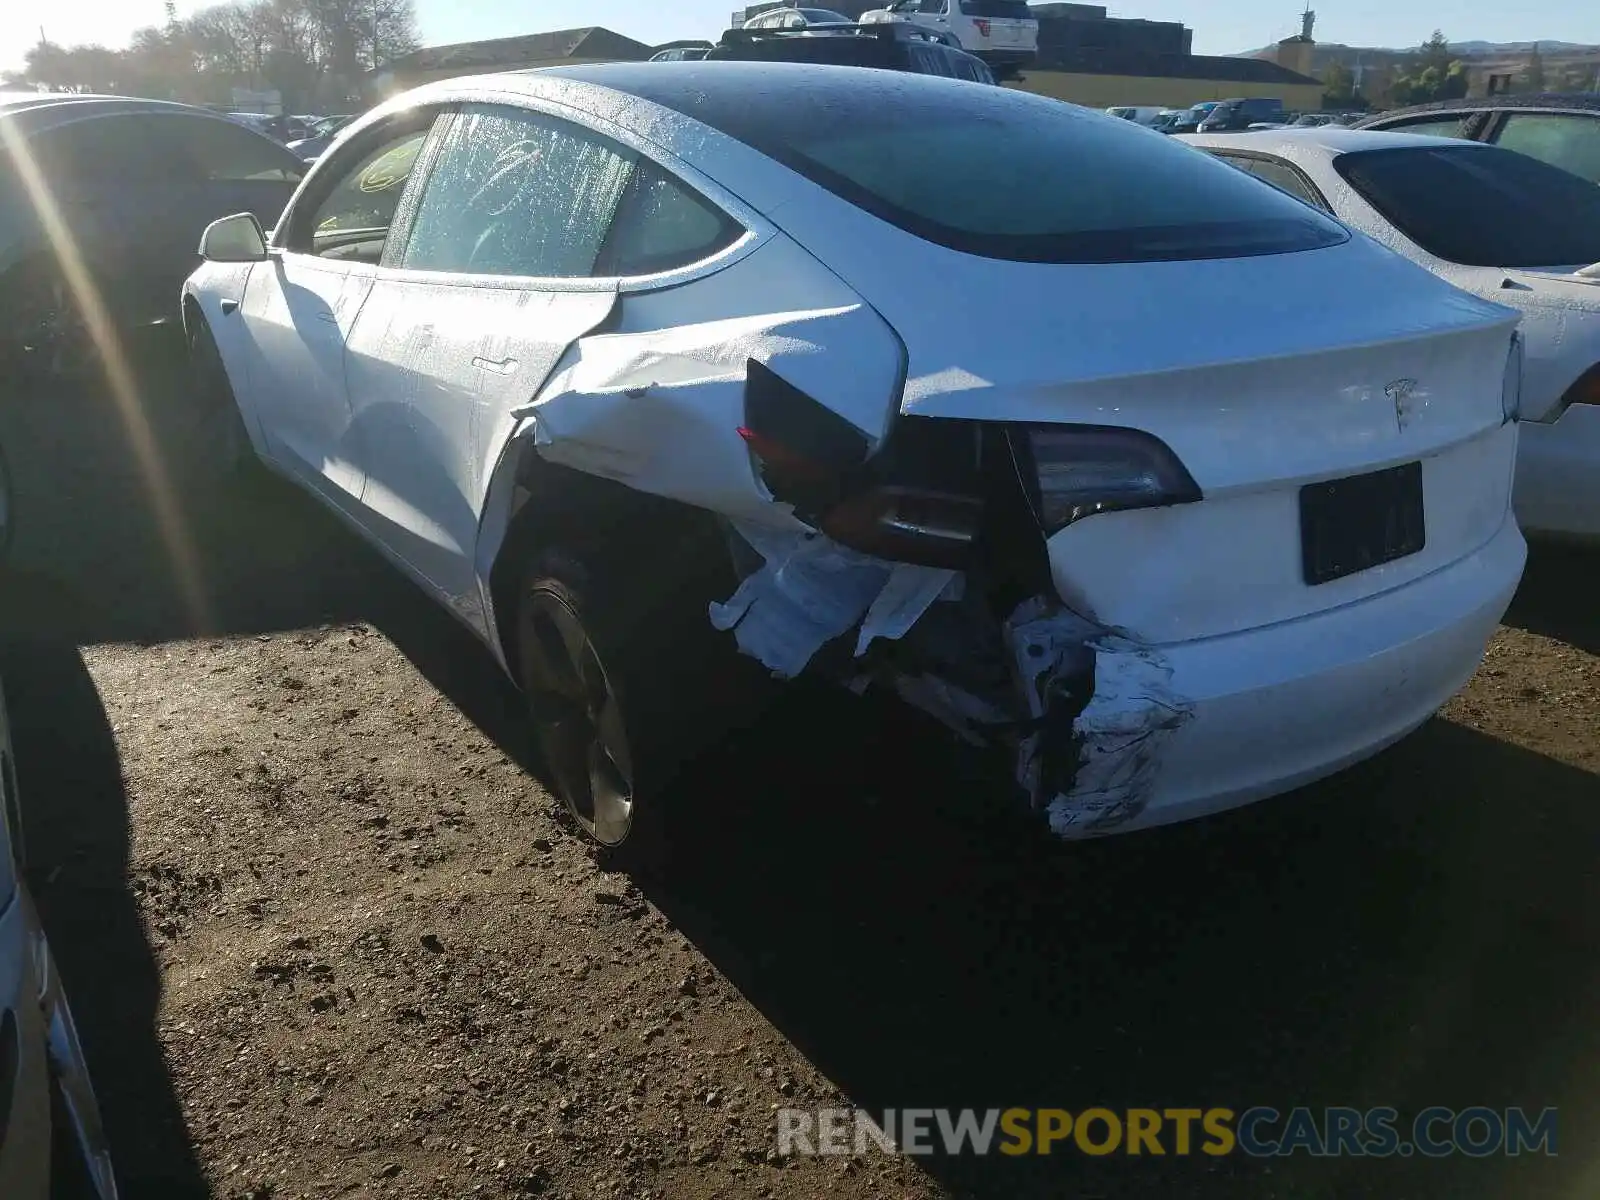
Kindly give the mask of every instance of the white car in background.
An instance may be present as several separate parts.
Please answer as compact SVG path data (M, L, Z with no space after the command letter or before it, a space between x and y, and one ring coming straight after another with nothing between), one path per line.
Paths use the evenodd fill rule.
M562 796L582 828L608 847L659 829L663 781L690 744L719 736L739 669L886 689L1011 756L1021 793L1058 835L1081 838L1184 819L1284 791L1365 758L1422 723L1471 675L1520 578L1526 549L1509 509L1519 371L1512 310L1471 298L1306 206L1129 123L1022 92L899 71L710 61L584 66L439 82L401 96L358 121L313 169L268 242L247 214L209 227L183 305L204 389L271 467L318 496L478 634L522 685ZM1227 320L1194 321L1226 299Z
M1600 189L1573 174L1509 150L1467 140L1329 127L1258 134L1186 137L1189 141L1331 213L1464 290L1521 311L1525 356L1521 441L1514 503L1519 522L1530 533L1600 539Z
M948 38L962 49L984 60L999 79L1012 78L1037 56L1039 23L1025 0L901 0L887 7L866 12L859 18L862 24L902 21L911 23Z
M1152 126L1162 117L1172 111L1158 106L1112 106L1104 110L1107 115L1145 126Z

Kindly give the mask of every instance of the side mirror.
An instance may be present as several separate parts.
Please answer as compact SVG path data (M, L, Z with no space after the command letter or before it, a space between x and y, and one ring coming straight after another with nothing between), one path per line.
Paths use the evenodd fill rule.
M263 261L268 257L266 236L258 219L252 213L242 213L215 220L204 229L198 251L206 261L231 263Z

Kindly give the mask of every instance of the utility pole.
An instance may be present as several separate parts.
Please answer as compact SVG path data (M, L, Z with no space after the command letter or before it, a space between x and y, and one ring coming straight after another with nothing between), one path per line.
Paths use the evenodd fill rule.
M373 0L372 11L372 69L376 71L380 64L379 59L379 0Z

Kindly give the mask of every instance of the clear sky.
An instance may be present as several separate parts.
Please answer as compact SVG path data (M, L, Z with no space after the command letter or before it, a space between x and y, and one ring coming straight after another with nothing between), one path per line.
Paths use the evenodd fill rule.
M1317 40L1359 45L1402 46L1421 43L1437 25L1455 40L1522 41L1544 39L1600 44L1600 4L1592 0L1542 0L1526 5L1494 0L1435 0L1311 0L1318 10ZM424 43L435 44L599 24L651 44L679 38L715 37L737 5L726 0L416 0ZM41 24L50 40L65 44L93 41L119 48L135 28L162 21L162 0L0 0L0 69L18 66L27 47L38 40ZM1298 31L1299 5L1295 0L1226 0L1221 5L1192 0L1118 0L1109 5L1111 15L1181 21L1193 28L1196 53L1227 54L1258 47ZM194 0L178 0L180 14L207 6Z

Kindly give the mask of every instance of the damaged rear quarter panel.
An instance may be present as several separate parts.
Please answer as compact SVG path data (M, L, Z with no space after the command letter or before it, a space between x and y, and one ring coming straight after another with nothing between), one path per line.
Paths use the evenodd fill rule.
M646 492L779 529L803 530L786 505L774 502L760 481L738 430L744 423L744 389L748 362L752 357L845 418L875 441L883 437L897 412L904 358L902 345L892 329L836 276L786 236L767 234L746 256L678 287L625 280L614 320L602 332L581 337L571 346L538 394L511 414L515 420L490 458L496 465L483 503L475 567L488 630L496 628L489 580L516 512L516 477L526 453Z
M775 505L755 473L738 429L745 423L744 391L748 362L759 362L863 431L874 444L884 437L897 409L904 355L897 337L876 312L787 238L778 237L726 269L682 287L624 295L619 323L610 331L579 338L526 414L541 457L646 492L749 520L788 523L786 507Z

